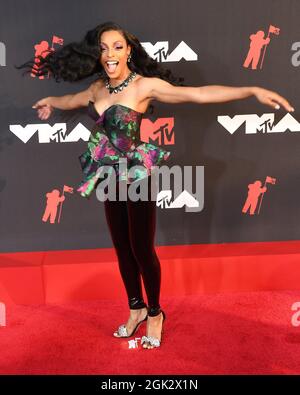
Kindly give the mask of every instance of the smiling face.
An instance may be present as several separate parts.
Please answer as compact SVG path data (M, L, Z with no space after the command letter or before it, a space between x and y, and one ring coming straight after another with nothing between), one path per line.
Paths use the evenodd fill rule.
M113 31L107 31L102 33L99 44L101 49L101 57L100 61L107 74L110 79L115 79L117 80L126 78L129 73L131 72L127 65L127 60L129 55L131 51L131 47L127 45L126 41L121 32L112 30Z

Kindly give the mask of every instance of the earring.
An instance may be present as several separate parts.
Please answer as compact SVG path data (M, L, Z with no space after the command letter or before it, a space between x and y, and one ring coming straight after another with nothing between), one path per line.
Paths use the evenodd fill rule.
M131 60L131 53L130 53L127 60L128 64Z

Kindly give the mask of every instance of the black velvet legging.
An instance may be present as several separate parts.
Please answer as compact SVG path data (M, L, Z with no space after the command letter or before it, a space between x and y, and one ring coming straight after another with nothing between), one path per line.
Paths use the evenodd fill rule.
M105 214L114 247L116 251L120 273L127 293L129 309L138 309L147 306L143 299L141 280L142 277L148 300L148 316L157 316L161 311L159 301L161 278L161 269L159 260L154 247L156 220L156 201L150 199L151 195L151 175L147 177L148 187L148 200L143 201L141 200L134 201L129 199L127 193L127 200L123 201L118 200L118 194L119 189L118 182L116 187L117 195L117 199L114 201L107 198L104 202Z

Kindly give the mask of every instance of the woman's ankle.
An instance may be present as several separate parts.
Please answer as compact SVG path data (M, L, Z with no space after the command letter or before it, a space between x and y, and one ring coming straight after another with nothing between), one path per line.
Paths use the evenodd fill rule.
M148 306L148 316L151 317L155 317L161 315L162 309L161 311L161 306L159 305L151 305L153 306Z
M141 316L145 316L145 315L147 312L147 307L141 307L143 308L135 309L130 309L130 314L131 318L136 319L136 318L140 318Z
M144 301L142 297L131 297L133 298L129 298L128 302L130 310L138 309L147 308L147 304Z

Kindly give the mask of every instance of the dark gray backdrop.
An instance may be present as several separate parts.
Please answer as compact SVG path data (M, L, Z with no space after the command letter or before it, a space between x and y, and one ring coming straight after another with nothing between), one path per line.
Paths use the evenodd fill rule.
M64 184L75 187L83 178L77 157L86 149L86 142L38 144L36 134L26 145L9 131L9 125L41 123L31 105L40 98L48 96L59 96L85 89L90 80L74 84L25 77L12 66L21 63L33 56L33 46L44 39L50 41L53 34L64 38L64 44L82 39L86 31L107 20L114 20L133 33L143 42L168 41L170 53L183 40L198 56L198 61L167 62L163 64L177 75L185 77L185 83L191 86L211 85L248 86L260 86L274 90L286 97L295 107L294 118L299 119L299 80L300 70L292 65L292 44L300 40L299 18L300 2L288 0L224 0L152 1L136 0L82 1L76 0L28 1L1 1L0 24L0 41L6 45L6 65L0 68L1 97L0 142L0 246L1 252L67 249L86 249L112 246L104 215L103 207L94 194L90 202L77 194L69 195L63 209L61 223L53 225L40 221L45 207L45 193L56 187L61 190ZM217 122L218 115L261 114L275 111L252 98L226 103L200 105L195 103L170 104L155 102L154 120L160 117L175 117L175 146L165 146L173 152L169 164L205 166L205 206L202 212L190 213L182 209L157 209L156 244L161 245L288 240L299 239L299 151L300 133L291 133L246 135L244 125L232 136ZM267 32L270 24L280 28L280 36L273 35L265 56L263 68L255 71L241 67L249 49L249 35L261 29ZM247 196L247 185L257 179L264 180L267 175L277 178L277 184L270 186L270 193L265 196L260 214L255 216L244 215L240 212ZM86 115L86 108L74 111L58 111L45 123L66 122L69 130L80 121L90 129L94 122ZM276 115L276 123L285 115L286 111L280 110Z

